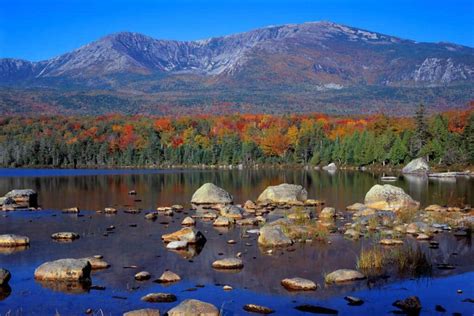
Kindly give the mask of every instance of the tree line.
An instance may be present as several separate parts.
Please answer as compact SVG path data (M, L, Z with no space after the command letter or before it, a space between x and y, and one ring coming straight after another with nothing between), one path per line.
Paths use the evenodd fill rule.
M425 114L424 106L420 105L414 117L390 117L383 115L352 117L333 117L322 114L285 115L241 114L218 116L204 115L200 116L164 117L109 115L92 117L40 116L35 117L13 116L0 118L0 166L5 167L67 167L74 168L97 167L160 167L202 165L225 165L284 164L317 166L333 162L339 165L356 166L381 165L399 165L419 156L425 157L433 164L446 166L474 164L474 113L473 108L430 115Z

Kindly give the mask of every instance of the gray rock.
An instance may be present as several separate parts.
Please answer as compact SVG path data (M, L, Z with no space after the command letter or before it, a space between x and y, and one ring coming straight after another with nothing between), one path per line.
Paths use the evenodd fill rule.
M401 210L414 210L419 208L419 202L415 201L407 194L401 188L387 184L383 185L376 184L366 194L364 203L367 207L380 210L400 211Z
M328 274L325 278L325 282L329 284L332 283L336 283L352 281L365 279L365 276L361 273L359 271L347 269L339 269Z
M243 306L243 309L248 312L260 314L270 314L274 313L274 310L268 307L260 305L252 304L247 304Z
M169 242L166 246L167 249L172 249L174 250L183 249L187 248L188 244L188 242L184 240L182 241L173 241Z
M333 219L335 216L336 218L336 212L334 208L330 207L324 207L320 213L319 216L321 219Z
M272 203L279 204L304 203L307 199L307 193L306 189L299 185L291 184L284 183L276 186L270 186L265 189L260 195L257 200L258 203Z
M154 282L161 283L168 283L177 282L181 280L181 277L177 274L171 271L166 271Z
M219 310L213 305L208 303L193 299L185 300L177 306L168 311L168 316L183 316L192 315L219 316Z
M292 244L292 240L284 234L280 226L276 225L275 226L271 225L266 225L260 229L258 241L259 245L266 247L273 247L288 246Z
M134 277L136 281L142 281L149 280L151 278L151 274L147 271L141 271L137 273L136 273Z
M223 189L211 183L206 183L199 188L192 196L191 203L196 204L233 204L233 197L227 192Z
M185 217L181 223L181 225L186 226L194 226L195 224L195 220L189 216L188 216L186 217Z
M213 222L213 226L220 227L228 227L234 223L236 221L233 219L231 219L227 217L223 216L220 216Z
M407 174L417 174L426 175L429 171L430 170L429 166L427 162L424 158L418 158L411 161L402 169L402 173Z
M227 205L220 210L220 215L223 216L230 218L236 219L240 219L243 217L244 209L235 205Z

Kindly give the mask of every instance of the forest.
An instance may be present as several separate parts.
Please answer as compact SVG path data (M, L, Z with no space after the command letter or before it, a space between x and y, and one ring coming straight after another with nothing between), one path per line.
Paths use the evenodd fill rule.
M249 166L267 164L318 166L333 162L340 166L400 166L417 157L424 156L435 166L469 166L474 164L474 107L471 103L470 108L428 115L423 105L419 105L414 117L390 117L382 114L367 116L329 116L321 113L286 115L248 114L179 116L173 117L107 115L99 116L7 116L0 119L0 166L5 167L47 167L70 168L123 167L171 167L233 165Z

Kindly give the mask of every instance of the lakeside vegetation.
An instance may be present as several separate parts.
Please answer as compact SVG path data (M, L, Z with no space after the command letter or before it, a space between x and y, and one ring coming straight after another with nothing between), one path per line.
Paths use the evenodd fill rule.
M203 115L199 116L166 117L109 115L92 117L42 116L32 117L16 116L0 118L0 166L7 167L159 167L205 165L251 165L260 164L323 165L333 162L340 166L401 165L416 157L426 156L434 166L465 166L474 164L474 107L461 111L452 111L428 116L421 104L414 117L390 117L383 115L352 117L333 117L322 114L287 115L240 114L220 116Z

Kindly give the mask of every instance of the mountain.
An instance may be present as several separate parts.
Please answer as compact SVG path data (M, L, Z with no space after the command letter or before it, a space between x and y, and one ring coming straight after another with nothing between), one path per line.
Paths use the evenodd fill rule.
M206 112L259 112L278 113L291 112L374 113L382 112L398 114L410 114L419 102L423 102L432 110L461 107L474 98L474 48L448 43L422 43L329 22L311 22L311 23L271 26L243 33L197 41L157 40L141 34L125 32L109 35L69 53L44 61L36 62L14 59L0 59L0 112L4 114L25 113L38 113L99 114L112 112L166 114Z

